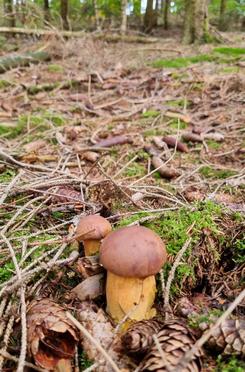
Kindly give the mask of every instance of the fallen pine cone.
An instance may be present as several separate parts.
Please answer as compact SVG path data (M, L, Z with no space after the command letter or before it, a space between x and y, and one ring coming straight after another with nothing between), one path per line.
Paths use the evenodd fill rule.
M126 353L131 356L135 356L136 357L141 356L149 350L153 343L153 334L157 333L163 325L163 321L157 318L153 318L149 320L143 320L135 323L122 335L121 340L122 347Z
M173 167L165 166L163 161L157 156L153 156L151 160L152 160L152 165L159 173L163 178L170 179L178 177L180 174L180 172L174 168Z
M239 355L244 358L245 354L245 320L233 319L226 319L221 325L212 332L212 336L210 338L207 342L207 345L213 349L215 348L220 351L227 355ZM201 330L205 330L210 326L206 323L201 323L200 326Z
M169 146L175 148L175 146L177 150L181 152L185 152L185 153L189 152L189 151L188 147L184 144L176 140L176 138L169 136L165 136L164 138L163 136L163 141Z
M37 365L48 370L53 370L57 366L61 359L66 359L68 360L73 358L75 353L76 345L78 341L78 331L66 316L65 311L62 307L49 299L34 300L30 305L27 314L27 328L28 350L33 357Z
M138 371L145 372L151 371L158 372L172 371L178 364L181 358L185 355L186 351L190 350L195 342L195 338L190 330L185 324L185 323L179 320L171 320L166 322L157 334L156 336L158 340L160 346L162 350L162 353L160 353L155 342L143 360ZM197 372L201 371L201 360L200 358L201 354L200 354L193 357L193 358L184 369L181 369L181 372Z

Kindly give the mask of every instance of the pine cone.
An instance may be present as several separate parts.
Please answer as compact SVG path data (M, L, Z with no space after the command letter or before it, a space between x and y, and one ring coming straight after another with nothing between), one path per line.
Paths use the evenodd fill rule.
M208 341L207 345L213 348L215 348L227 355L235 354L238 355L245 356L245 320L233 319L227 319L216 329L213 331L212 335ZM209 325L206 323L201 323L199 327L203 330L207 329Z
M185 352L189 350L195 342L195 338L191 332L187 327L184 322L177 320L171 320L166 322L157 334L157 337L162 350L161 355L156 344L154 342L149 352L143 360L139 370L142 372L148 372L152 371L157 372L163 372L167 371L172 370L176 367L181 358L184 356ZM201 371L201 367L200 354L192 359L189 363L185 369L181 370L181 372L196 372Z
M63 308L49 299L42 299L31 302L27 314L27 330L28 346L29 352L33 357L37 365L48 370L53 370L60 360L61 359L72 359L74 355L76 346L78 339L78 334L77 330L67 317Z
M157 333L163 325L163 321L157 318L153 318L149 320L144 320L134 323L127 331L127 332L122 335L121 339L121 343L124 350L128 355L138 357L136 356L141 356L147 352L153 344L153 340L152 336Z

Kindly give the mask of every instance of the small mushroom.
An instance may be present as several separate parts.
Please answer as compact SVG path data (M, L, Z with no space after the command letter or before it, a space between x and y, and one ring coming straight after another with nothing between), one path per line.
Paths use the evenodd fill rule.
M83 243L85 252L85 256L91 256L99 252L101 240L108 234L111 232L111 224L104 218L98 215L90 215L81 218L78 224L76 231L76 240Z
M141 226L129 226L110 233L103 241L100 250L100 262L107 270L106 292L107 302L107 311L117 323L127 315L129 319L137 320L148 319L155 315L155 309L152 308L155 299L156 287L155 274L158 273L162 266L167 261L167 255L165 246L160 237L151 230Z

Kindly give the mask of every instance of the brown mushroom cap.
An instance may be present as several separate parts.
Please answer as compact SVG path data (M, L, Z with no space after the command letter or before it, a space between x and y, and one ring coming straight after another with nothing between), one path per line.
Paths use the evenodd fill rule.
M79 222L76 231L77 239L78 241L93 240L100 240L104 238L110 231L111 233L111 226L109 222L104 218L98 215L90 215L88 216L82 217Z
M125 277L135 277L142 278L156 274L161 268L166 261L167 257L165 246L160 237L151 230L141 226L132 226L128 227L122 228L109 234L102 242L100 252L100 263L109 271L117 275Z

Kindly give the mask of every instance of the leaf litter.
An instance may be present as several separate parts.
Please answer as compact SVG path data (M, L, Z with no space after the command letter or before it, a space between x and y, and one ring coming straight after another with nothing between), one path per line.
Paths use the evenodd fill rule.
M244 98L245 84L243 68L238 66L237 72L224 76L220 71L221 65L216 62L205 62L174 69L152 67L152 63L159 58L159 50L139 51L124 44L110 46L104 42L87 39L64 42L50 41L47 49L53 58L50 63L15 68L2 74L2 80L9 82L1 88L0 160L1 220L0 281L0 314L1 368L13 369L17 363L34 362L27 354L26 338L23 325L28 314L28 306L34 306L36 301L50 301L49 314L53 323L52 300L65 311L76 311L77 318L100 342L119 367L132 371L137 367L120 349L117 330L106 314L104 291L100 285L95 303L81 301L70 295L81 282L96 275L103 276L97 262L84 257L82 244L75 241L75 228L81 215L98 213L109 219L115 228L122 225L141 224L154 229L166 243L168 252L168 263L164 269L163 278L167 279L176 256L190 234L192 241L175 273L171 286L170 305L186 297L195 306L194 297L200 295L201 308L198 312L208 314L216 309L223 312L240 293L244 274ZM89 358L96 363L95 370L110 371L111 365L88 339L82 338L82 344L73 347L70 369L75 368L83 349ZM156 305L159 314L164 314L161 291L164 291L160 280ZM236 307L234 318L244 319L244 300ZM178 45L184 56L195 52ZM212 366L215 362L215 358L208 354L206 358ZM76 329L70 321L64 320L68 329ZM169 51L165 59L171 58L174 52ZM35 330L30 337L39 337ZM174 314L178 317L178 311L173 307ZM45 348L57 348L46 344Z

